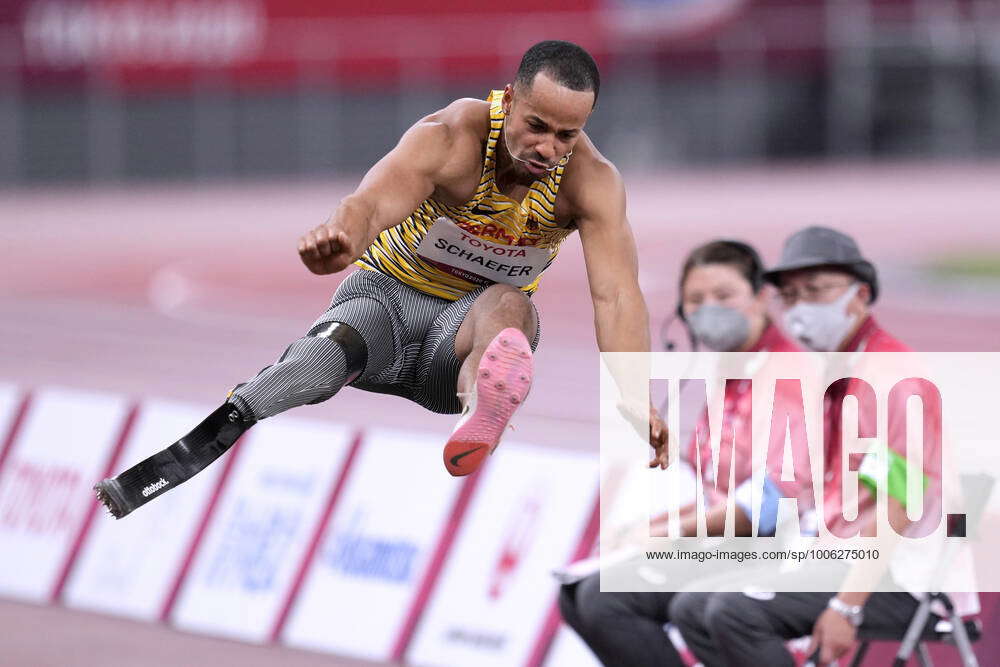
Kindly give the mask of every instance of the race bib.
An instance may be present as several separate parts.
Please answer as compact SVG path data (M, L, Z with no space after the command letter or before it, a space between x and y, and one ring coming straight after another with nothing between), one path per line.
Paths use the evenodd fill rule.
M549 250L543 248L505 245L478 237L463 230L448 218L440 217L431 226L416 250L417 255L449 274L479 284L502 283L518 287L524 287L532 283L546 267L551 255Z

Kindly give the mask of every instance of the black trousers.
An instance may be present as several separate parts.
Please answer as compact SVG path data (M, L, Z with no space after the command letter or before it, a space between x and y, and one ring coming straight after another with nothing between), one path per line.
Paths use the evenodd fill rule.
M811 634L814 623L827 607L827 603L834 594L814 592L759 594L750 595L736 592L701 593L678 593L672 601L670 612L687 645L706 667L755 667L762 665L781 667L794 667L795 662L785 647L785 641ZM918 605L916 598L905 592L872 593L865 604L863 628L902 637Z
M632 593L600 592L599 575L595 574L576 583L562 586L559 598L559 607L565 622L576 631L602 663L608 667L685 667L682 659L662 628L669 620L669 606L676 593Z
M684 663L662 627L670 621L678 628L689 648L706 667L794 667L794 660L784 645L787 640L808 635L833 594L828 592L772 593L767 591L766 579L757 581L753 592L670 592L600 593L599 576L595 574L577 583L562 586L559 604L563 618L580 636L604 665L618 667L683 667ZM917 600L907 592L878 592L870 595L866 603L863 629L902 638L918 604Z

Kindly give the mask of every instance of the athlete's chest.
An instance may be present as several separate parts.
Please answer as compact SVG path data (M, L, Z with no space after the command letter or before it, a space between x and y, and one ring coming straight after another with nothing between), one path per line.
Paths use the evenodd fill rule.
M506 185L497 181L487 173L475 176L470 176L451 183L437 186L431 198L435 202L445 206L453 213L461 212L462 222L474 227L478 221L484 224L497 223L508 228L524 227L529 232L558 232L569 233L576 229L576 216L568 197L562 192L558 181L550 178L527 185L521 184Z

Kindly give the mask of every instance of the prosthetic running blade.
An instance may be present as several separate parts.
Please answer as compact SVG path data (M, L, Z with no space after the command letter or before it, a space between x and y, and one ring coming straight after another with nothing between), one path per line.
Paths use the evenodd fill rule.
M151 456L113 478L103 480L94 486L98 499L116 519L120 519L150 501L191 478L227 451L254 422L246 417L232 404L226 403L215 411L189 433L170 446Z

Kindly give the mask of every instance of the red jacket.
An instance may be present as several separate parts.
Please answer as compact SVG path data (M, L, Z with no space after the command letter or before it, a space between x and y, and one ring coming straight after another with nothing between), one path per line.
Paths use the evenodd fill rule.
M705 409L688 446L685 457L694 467L699 456L698 438L701 437L700 455L702 478L705 483L706 498L714 505L729 489L729 477L728 472L733 453L734 431L742 426L747 427L751 418L752 397L750 380L743 380L735 384L734 390L726 397L723 407L722 437L720 443L718 471L724 476L715 485L715 469L708 432L708 413ZM802 350L775 325L769 322L758 341L748 352L796 352ZM752 446L750 438L738 438L737 443L744 448L737 452L734 479L734 484L738 486L752 475Z

